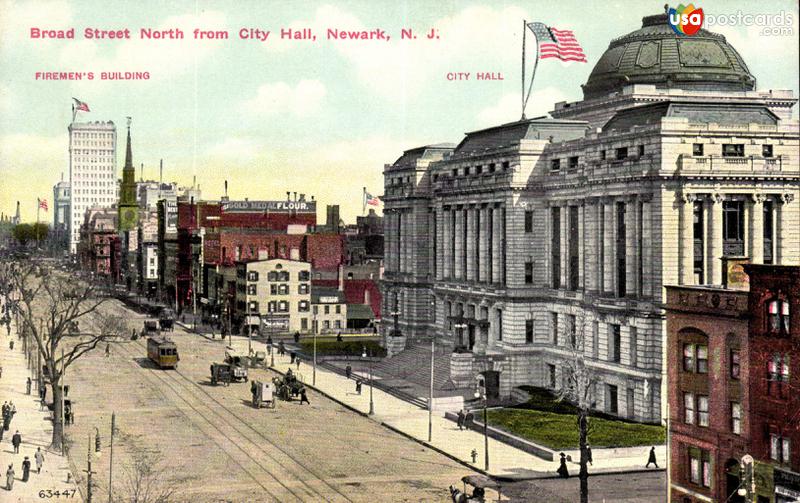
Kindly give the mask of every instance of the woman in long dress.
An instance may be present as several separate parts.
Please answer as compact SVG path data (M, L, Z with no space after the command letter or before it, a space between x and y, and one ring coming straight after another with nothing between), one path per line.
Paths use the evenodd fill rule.
M15 473L13 468L13 464L9 464L6 474L6 490L11 491L13 487Z

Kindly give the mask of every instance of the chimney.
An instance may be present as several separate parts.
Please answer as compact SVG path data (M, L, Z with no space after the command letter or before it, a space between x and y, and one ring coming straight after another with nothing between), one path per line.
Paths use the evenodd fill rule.
M289 191L286 192L287 197L287 201L290 201L291 199L291 192Z
M294 201L297 201L297 193L296 191L293 193L294 197Z

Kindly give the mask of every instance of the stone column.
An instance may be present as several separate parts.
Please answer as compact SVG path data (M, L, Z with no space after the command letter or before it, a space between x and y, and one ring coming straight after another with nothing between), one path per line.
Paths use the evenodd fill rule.
M638 294L638 224L638 202L636 196L631 196L625 203L625 223L626 283L625 287L626 293L626 297L636 297Z
M696 194L685 194L679 195L679 219L680 223L679 242L679 277L681 285L694 285L694 203L696 199Z
M568 202L563 202L560 211L560 234L559 238L560 242L560 254L559 258L560 262L560 284L562 289L569 289L569 228L569 213L570 207Z
M642 197L642 213L641 218L642 224L641 228L642 234L640 241L641 245L641 268L642 274L640 279L642 283L641 291L643 296L648 298L654 295L652 284L653 274L652 254L654 237L652 230L652 194L644 194Z
M460 206L455 209L454 240L454 278L462 281L464 273L462 269L463 262L461 261L463 246L463 227L464 223L463 218L463 210Z
M586 291L594 293L597 289L597 233L596 220L597 214L596 203L596 199L587 199L582 211L583 215L583 226L581 240L583 272L583 284Z
M492 254L492 283L500 283L502 279L501 266L502 226L501 220L502 216L501 208L498 205L493 208L492 229L493 227Z
M489 256L488 243L488 210L485 205L478 210L480 215L480 233L479 252L480 260L478 266L478 282L486 282L488 268L487 265L490 258Z
M436 262L436 276L435 274L436 279L442 279L444 276L444 232L444 212L441 207L437 207L435 212L436 230L436 253L434 259Z
M778 259L774 261L775 264L786 265L800 265L800 260L798 257L798 247L800 244L800 220L796 207L797 203L794 203L795 197L793 193L783 193L779 199L780 207L779 216L779 230L777 252L778 250Z
M580 201L578 208L578 241L577 245L578 255L578 289L582 290L586 290L586 277L585 272L586 270L584 261L585 259L585 235L586 237L584 220L585 216L585 208L584 201Z
M441 212L442 226L442 243L441 250L442 259L441 270L442 278L449 279L453 276L450 268L452 251L452 246L451 209L445 206Z
M601 198L595 199L595 229L596 233L595 238L595 279L597 292L601 294L604 290L604 256L605 252L604 247L604 229L605 225L604 218L604 204Z
M723 206L724 196L719 193L712 193L709 199L711 204L709 224L708 257L709 283L715 285L722 285L722 268L723 242Z
M749 230L750 235L749 254L751 263L758 264L762 264L764 260L764 207L765 195L761 193L756 193L751 196L749 212L750 221Z
M469 206L465 211L466 227L466 241L465 246L467 259L466 262L465 279L469 281L474 281L475 277L475 209Z
M603 220L604 224L603 241L604 246L603 277L603 293L613 293L615 289L614 287L615 281L615 238L616 226L614 210L614 200L609 198L603 201Z

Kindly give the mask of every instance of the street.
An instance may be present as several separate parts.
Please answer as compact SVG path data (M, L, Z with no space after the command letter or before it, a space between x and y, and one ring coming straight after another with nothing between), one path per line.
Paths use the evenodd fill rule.
M665 471L653 471L639 473L596 475L590 475L589 482L589 501L593 502L622 503L653 503L666 501ZM568 501L580 501L579 480L576 473L568 479L554 478L508 483L503 485L504 493L515 501L536 501L536 493L539 488L544 489L552 493L557 494Z
M108 358L100 347L72 366L66 378L75 412L75 424L67 428L70 441L70 459L75 474L86 470L88 438L98 429L103 450L98 458L92 450L95 492L107 498L111 415L115 411L117 431L114 441L113 488L127 493L135 476L134 460L144 458L159 475L152 482L162 488L174 488L174 500L217 501L271 500L276 501L375 501L377 494L401 501L448 501L448 488L470 470L310 391L310 405L279 401L275 409L252 409L249 382L213 387L209 381L209 364L223 359L225 344L185 332L179 327L170 335L177 345L181 359L177 370L157 370L147 358L145 340L111 343ZM125 316L131 329L140 329L144 317L126 309L114 300L101 307L105 315ZM251 379L272 379L270 371L251 369Z

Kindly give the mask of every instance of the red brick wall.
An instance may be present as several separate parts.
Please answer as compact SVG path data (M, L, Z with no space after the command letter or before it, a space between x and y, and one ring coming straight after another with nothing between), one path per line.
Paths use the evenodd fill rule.
M791 469L796 472L800 471L800 267L746 266L750 281L750 294L749 299L751 351L750 355L751 377L751 412L753 420L752 437L752 455L757 459L770 460L770 433L777 433L790 439ZM772 333L768 328L768 303L776 298L790 303L790 328L788 334ZM773 383L773 394L768 394L768 360L776 353L790 356L790 379L788 383ZM777 389L783 386L783 394Z
M304 248L301 253L305 260L312 264L312 269L323 270L338 270L339 265L343 263L344 259L344 239L342 235L336 234L308 234L306 236Z

